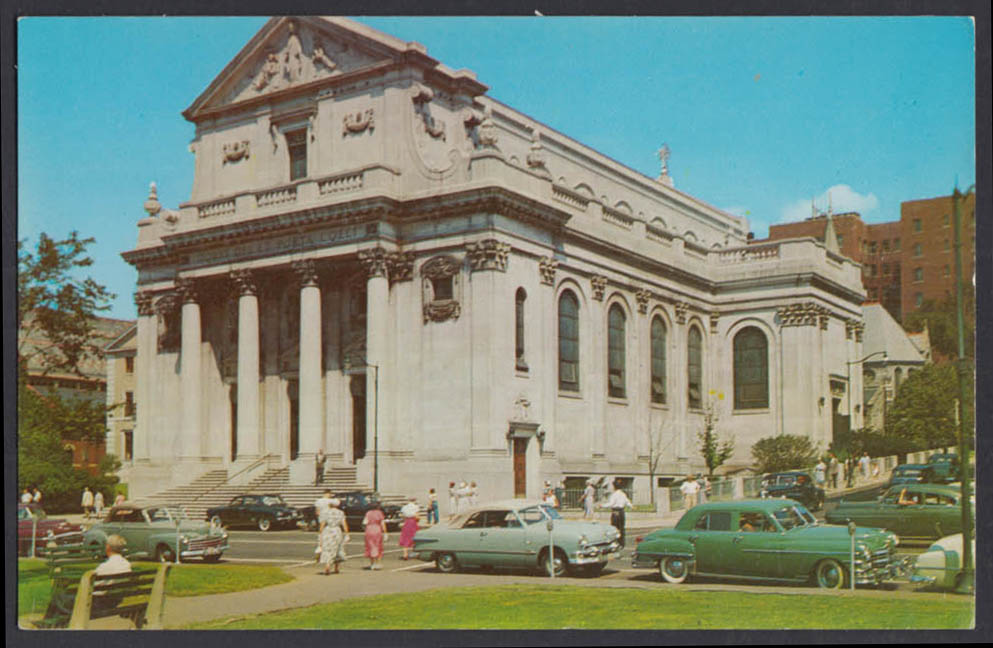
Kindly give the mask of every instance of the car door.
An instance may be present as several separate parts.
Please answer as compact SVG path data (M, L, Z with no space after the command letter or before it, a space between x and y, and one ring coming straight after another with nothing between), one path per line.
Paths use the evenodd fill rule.
M240 526L244 524L244 496L239 496L232 499L226 507L222 514L223 519L226 525L231 526Z
M493 566L510 567L530 565L533 560L527 550L525 529L513 511L506 509L495 509L484 512L484 527L480 532L480 560L484 560Z
M783 546L783 535L778 525L766 512L746 509L738 512L738 519L732 522L737 529L732 540L731 547L726 553L727 573L746 576L766 578L776 578L782 575L781 557Z
M740 552L735 545L736 532L732 532L731 524L732 516L731 511L710 511L701 515L687 539L696 547L696 570L701 573L716 574L735 574L739 572L737 556Z
M902 505L898 504L903 485L889 489L875 504L867 505L864 515L853 519L857 525L864 526L885 528L899 535L904 535L906 531L903 531L905 518Z
M486 523L486 511L477 511L467 518L461 528L451 531L446 536L448 549L457 554L457 559L461 565L474 565L491 564L483 559L482 553L483 543L482 539L487 532Z

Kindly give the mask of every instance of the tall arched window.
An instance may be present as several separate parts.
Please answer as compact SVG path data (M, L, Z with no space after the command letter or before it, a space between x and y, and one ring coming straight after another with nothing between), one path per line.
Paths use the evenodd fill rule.
M515 347L516 369L523 371L528 371L528 366L525 359L525 331L524 326L526 291L522 288L518 288L516 292L515 301Z
M734 409L768 408L769 404L768 375L768 344L765 334L756 327L747 327L735 335L733 344L734 364L733 370L734 378Z
M688 408L699 409L703 406L702 395L702 336L698 327L694 326L689 329L687 347Z
M559 389L569 391L579 391L579 324L578 320L579 310L578 300L572 292L567 290L561 295L559 303Z
M626 318L622 308L617 303L610 307L608 317L608 394L613 397L622 398L626 396L625 383L625 336Z
M651 402L662 404L666 403L666 379L665 354L666 328L661 318L656 316L652 321L651 328Z

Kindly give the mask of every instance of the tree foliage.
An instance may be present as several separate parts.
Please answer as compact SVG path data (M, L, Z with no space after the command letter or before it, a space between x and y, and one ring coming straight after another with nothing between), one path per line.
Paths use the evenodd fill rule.
M716 469L730 459L734 451L734 445L733 440L721 439L716 429L717 418L712 405L708 405L704 415L704 427L698 432L699 450L707 468L709 477L713 478Z
M887 437L905 440L920 449L952 446L957 442L956 401L960 396L955 364L930 364L911 374L900 386L895 399L886 414L885 433ZM970 440L973 435L974 389L972 372L967 375L967 396L964 409L964 427Z
M910 332L922 332L926 322L928 328L931 347L938 359L950 359L958 357L957 310L955 294L949 294L940 300L928 299L915 311L906 315L903 322L904 329ZM965 356L974 357L975 329L975 291L970 282L964 282L963 287L964 340Z
M76 276L79 269L91 266L93 262L86 252L88 246L94 242L94 238L80 238L78 232L72 231L67 238L56 240L41 232L35 252L29 251L25 240L18 240L18 362L23 371L29 360L46 372L56 369L80 373L79 364L86 356L99 353L99 349L93 344L93 317L96 312L107 310L114 295L90 277L82 278ZM40 340L46 340L43 344L36 344Z
M796 435L780 435L759 440L752 447L751 452L757 463L757 471L764 473L800 469L804 469L815 463L818 455L818 450L808 437Z
M858 458L864 453L868 453L872 457L905 454L927 449L911 439L903 437L888 435L884 432L864 428L850 431L844 430L835 432L829 449L839 460L844 461L850 458Z

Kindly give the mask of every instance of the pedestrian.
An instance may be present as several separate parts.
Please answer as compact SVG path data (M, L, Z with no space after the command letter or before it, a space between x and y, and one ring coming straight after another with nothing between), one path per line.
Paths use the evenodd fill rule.
M606 502L607 507L611 509L611 518L609 523L620 531L619 544L623 547L625 543L625 508L634 508L625 492L621 488L619 482L615 482L613 491Z
M460 481L459 486L456 490L456 507L459 513L464 512L469 506L469 488L467 483L464 480Z
M545 504L554 508L559 508L559 502L552 487L548 481L545 481L542 499Z
M20 499L21 503L26 504L30 504L33 500L32 496L29 489L25 488L22 494Z
M594 488L592 479L588 479L586 482L586 486L583 495L584 515L584 519L592 519L594 515L594 505L596 493L596 489Z
M478 506L478 487L476 481L471 481L468 489L469 505L474 508Z
M835 454L831 452L829 459L828 474L830 478L830 484L832 489L837 489L838 485L839 475L841 469L840 464Z
M814 469L814 475L815 483L819 488L824 488L826 481L826 476L827 466L822 458L820 458Z
M697 497L700 487L695 477L691 473L680 487L680 489L683 495L687 511L697 505Z
M436 492L434 488L430 488L428 495L427 520L428 525L439 523L439 506Z
M696 480L699 487L698 492L698 503L702 504L706 502L708 498L710 487L710 483L707 477L701 473L697 473Z
M314 485L316 486L322 483L323 484L326 460L326 456L323 449L319 449L315 457L315 478Z
M94 496L94 509L95 515L98 519L101 515L104 507L104 497L102 491L97 490Z
M449 519L452 520L458 512L458 506L456 490L456 485L454 481L449 481Z
M94 503L94 495L88 486L84 488L81 500L81 504L85 518L89 518L92 514Z
M869 477L870 458L867 452L864 452L862 456L859 460L859 466L862 479L867 481Z
M363 522L364 528L365 554L369 559L369 570L380 570L380 561L384 553L384 542L387 536L387 528L381 503L376 501L366 513Z
M33 503L40 505L42 498L42 494L37 486L33 489L32 498Z
M333 497L333 492L329 489L325 489L322 495L314 501L314 517L319 529L321 524L327 515L327 511L330 507L331 501ZM321 537L319 532L317 543L315 550L315 560L319 561L322 550Z
M562 505L563 499L565 493L564 482L561 480L559 480L556 485L554 491L555 496L559 507L563 506Z
M122 493L118 493L115 498L113 506L118 506L124 504L126 500L125 495Z
M132 571L130 563L122 556L123 552L126 547L126 542L125 538L118 534L113 534L107 537L105 545L105 552L107 559L98 565L94 571L95 575L101 576L128 573Z
M340 573L340 564L345 559L343 546L348 540L348 527L344 513L338 508L340 504L339 500L331 498L324 512L320 525L320 542L321 552L319 561L324 566L323 575L330 575L332 568L335 574Z
M411 497L407 504L402 507L400 512L404 520L399 541L399 544L403 550L402 560L408 560L410 550L413 546L413 539L418 529L418 520L419 508L416 502L416 498Z

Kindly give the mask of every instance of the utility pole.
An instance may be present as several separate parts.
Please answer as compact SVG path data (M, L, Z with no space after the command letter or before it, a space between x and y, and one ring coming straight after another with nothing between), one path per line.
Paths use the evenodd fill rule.
M969 449L966 436L964 409L967 397L966 373L970 368L965 354L962 276L962 264L961 217L960 200L974 190L974 185L963 194L958 190L957 183L953 193L954 235L958 348L957 371L959 394L957 406L960 482L961 520L963 540L962 567L956 582L956 592L967 593L974 591L974 568L972 550L972 538L971 489L969 483Z

